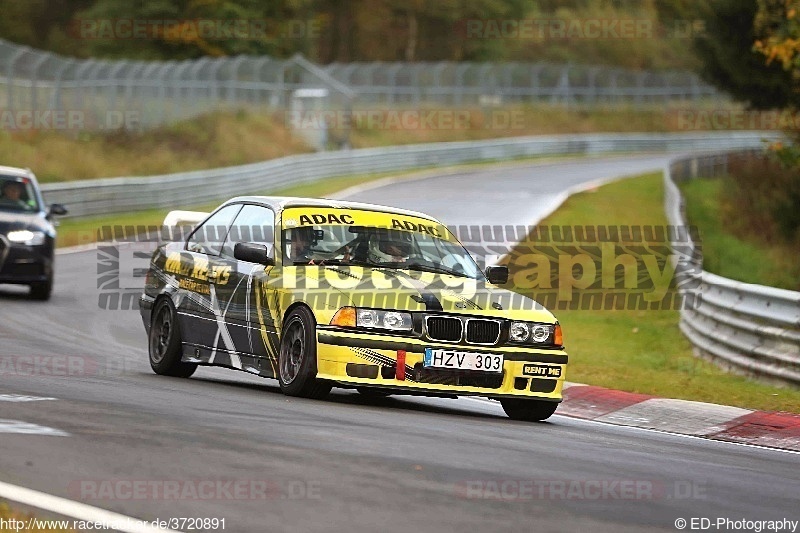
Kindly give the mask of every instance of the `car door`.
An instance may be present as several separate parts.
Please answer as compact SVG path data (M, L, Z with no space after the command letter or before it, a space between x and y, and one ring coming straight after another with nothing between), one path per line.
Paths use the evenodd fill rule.
M263 292L267 286L273 266L268 266L235 259L234 252L236 243L256 243L266 245L270 253L274 258L274 229L275 213L267 207L255 204L245 204L233 223L221 253L228 276L219 276L216 282L219 288L217 293L225 297L227 323L243 369L264 375L271 375L273 366L271 361L274 350L275 325L269 307L269 299Z
M242 204L230 204L218 210L192 232L187 241L180 261L187 265L186 276L179 280L177 307L184 343L197 347L195 354L204 358L208 358L208 350L203 348L210 348L212 357L217 347L222 346L228 349L232 344L224 329L220 327L224 320L214 284L210 282L209 275L218 272L223 261L220 257L223 244L234 218L242 208Z

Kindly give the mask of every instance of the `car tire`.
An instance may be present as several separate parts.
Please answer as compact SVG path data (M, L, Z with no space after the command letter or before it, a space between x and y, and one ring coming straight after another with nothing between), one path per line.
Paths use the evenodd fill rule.
M33 299L42 301L46 301L50 299L52 291L53 285L53 280L51 276L44 282L31 284L30 289L30 295Z
M356 389L359 394L367 399L376 400L382 399L387 397L393 394L391 390L371 387L357 387Z
M332 387L330 383L317 378L317 365L316 324L312 313L307 307L301 306L292 310L285 319L281 333L280 348L278 360L278 379L281 390L285 395L299 397L319 399L324 398L330 391Z
M557 402L546 401L531 399L506 398L500 400L503 409L509 418L520 421L533 422L543 421L553 415L558 406Z
M167 298L163 298L157 301L153 309L148 341L149 351L149 359L151 367L156 374L177 377L187 378L193 374L197 368L197 364L182 362L182 340L180 327L175 309L171 301Z

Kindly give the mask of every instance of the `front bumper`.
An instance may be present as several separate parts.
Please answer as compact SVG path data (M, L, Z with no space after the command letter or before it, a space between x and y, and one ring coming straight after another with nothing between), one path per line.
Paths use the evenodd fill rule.
M410 338L370 333L343 331L322 326L317 328L318 364L318 377L347 385L386 388L420 394L428 393L436 395L476 395L488 397L529 397L552 401L561 401L568 355L562 350L543 350L530 347L507 347L456 346ZM427 347L486 353L502 353L504 357L503 374L477 371L461 371L424 368L422 364L424 352ZM549 370L545 376L535 376L525 372L525 366L534 364L539 370ZM397 360L405 357L404 371L397 373Z
M52 276L53 250L49 243L37 246L31 246L11 244L3 237L0 240L0 283L7 284L27 284L45 282Z

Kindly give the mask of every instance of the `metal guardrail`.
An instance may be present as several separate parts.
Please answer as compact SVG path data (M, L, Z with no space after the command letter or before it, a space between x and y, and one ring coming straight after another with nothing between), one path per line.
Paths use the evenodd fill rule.
M776 384L800 386L800 292L786 290L735 281L702 270L702 255L697 246L691 245L692 258L684 264L687 270L692 269L698 282L692 290L692 304L681 311L680 329L693 345L697 354L731 371ZM702 177L722 176L727 170L728 152L685 157L672 161L665 173L665 208L670 225L686 226L684 201L676 182ZM672 244L686 248L686 241Z
M685 152L703 150L725 150L759 147L765 134L758 132L733 132L711 133L678 133L594 134L523 137L477 141L423 144L294 155L255 164L150 177L127 177L45 184L42 188L48 202L62 203L68 206L71 216L91 216L158 208L179 208L225 200L239 194L263 194L288 186L340 176L402 171L432 167L478 162L571 154L596 154L651 151L666 152Z

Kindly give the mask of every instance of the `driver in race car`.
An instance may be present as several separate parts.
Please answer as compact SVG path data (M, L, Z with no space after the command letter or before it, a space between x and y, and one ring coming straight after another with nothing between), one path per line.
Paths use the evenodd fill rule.
M369 245L369 252L368 256L371 262L378 264L387 263L404 263L408 261L411 254L411 242L403 239L398 236L386 237L381 238L381 236L375 235L370 238Z

